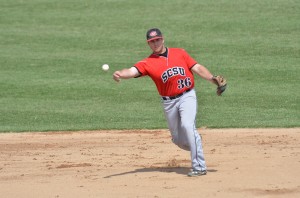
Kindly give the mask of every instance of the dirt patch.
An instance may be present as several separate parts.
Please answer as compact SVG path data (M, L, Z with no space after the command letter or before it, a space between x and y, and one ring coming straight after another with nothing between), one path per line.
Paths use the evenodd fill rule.
M153 197L157 198L174 197L229 197L233 198L248 197L300 197L300 127L290 129L199 129L203 139L204 152L208 168L208 175L189 179L186 175L190 168L189 152L181 150L171 142L168 130L97 131L59 132L35 133L0 133L0 193L8 198L21 197L52 197L56 198L93 197Z

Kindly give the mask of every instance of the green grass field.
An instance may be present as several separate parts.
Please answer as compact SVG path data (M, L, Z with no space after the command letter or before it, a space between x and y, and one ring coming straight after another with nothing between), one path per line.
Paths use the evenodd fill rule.
M222 0L218 1L190 0L143 1L135 0L86 0L82 1L44 0L0 0L0 132L21 131L77 130L163 128L167 127L156 89L150 78L144 78L125 80L118 84L111 79L114 70L129 67L151 53L145 41L145 34L148 28L159 27L164 34L167 46L184 48L200 63L206 66L212 73L224 75L228 80L228 89L222 97L216 97L215 86L197 77L196 84L199 105L197 123L198 127L222 128L259 127L300 127L300 121L300 1L292 0ZM107 63L111 66L108 72L101 71L101 65Z

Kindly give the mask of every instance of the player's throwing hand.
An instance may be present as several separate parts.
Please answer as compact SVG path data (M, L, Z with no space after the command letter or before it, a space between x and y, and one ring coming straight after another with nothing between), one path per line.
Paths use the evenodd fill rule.
M120 72L119 71L115 71L113 75L113 78L116 82L120 82Z

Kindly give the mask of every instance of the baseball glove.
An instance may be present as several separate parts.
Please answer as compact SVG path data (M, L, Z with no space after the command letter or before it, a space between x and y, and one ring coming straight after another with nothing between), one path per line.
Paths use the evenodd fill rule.
M215 76L212 79L214 83L218 86L217 88L217 92L216 92L218 96L221 96L224 91L226 90L227 84L226 80L223 76L219 75Z

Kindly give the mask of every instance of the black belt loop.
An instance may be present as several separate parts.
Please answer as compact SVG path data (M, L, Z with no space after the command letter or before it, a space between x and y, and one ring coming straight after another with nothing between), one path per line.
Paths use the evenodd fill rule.
M163 96L162 99L165 100L172 100L180 97L186 93L192 90L190 89L187 90L182 93L175 96L169 96L171 97L165 96Z

